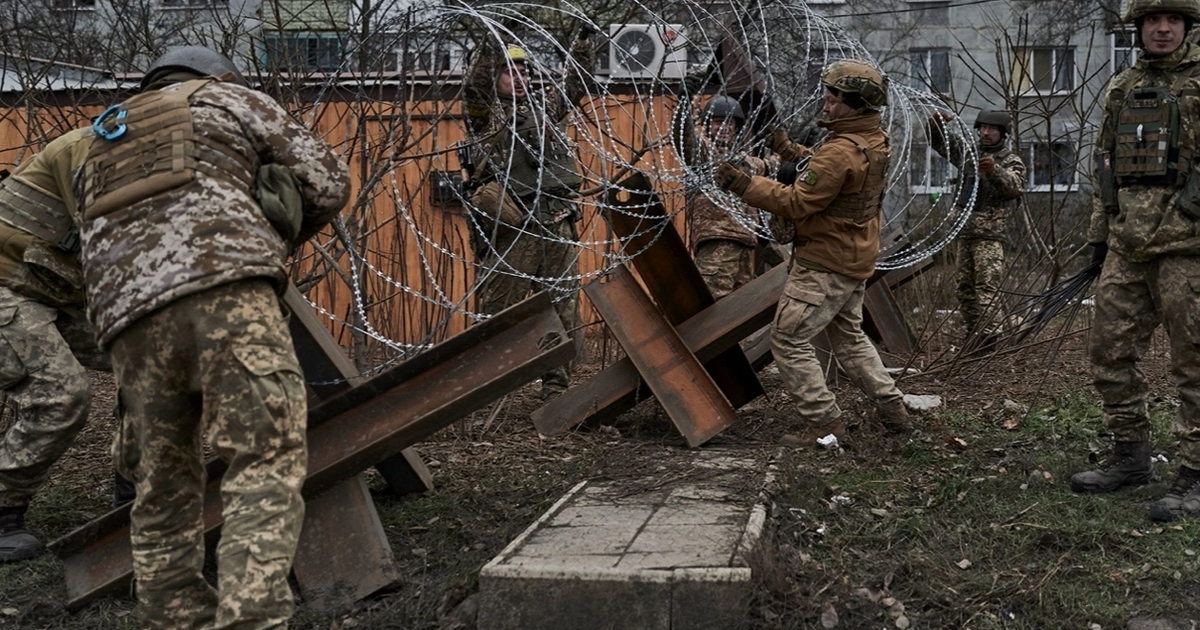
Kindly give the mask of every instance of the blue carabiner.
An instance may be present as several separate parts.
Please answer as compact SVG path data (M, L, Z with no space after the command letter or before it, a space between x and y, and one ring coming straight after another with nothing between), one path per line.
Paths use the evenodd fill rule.
M92 126L93 132L101 138L107 141L114 141L119 138L126 132L127 128L125 124L118 122L124 119L127 113L126 110L120 109L122 104L118 103L109 107L93 121ZM119 124L111 131L103 127L103 121L116 111L116 119Z

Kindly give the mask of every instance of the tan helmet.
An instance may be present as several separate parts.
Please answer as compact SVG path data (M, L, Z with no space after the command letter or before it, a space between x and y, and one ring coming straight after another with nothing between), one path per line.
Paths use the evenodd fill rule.
M1131 23L1135 22L1148 15L1156 13L1172 13L1179 14L1193 21L1200 21L1200 0L1130 0L1125 15L1125 21Z
M876 110L888 104L888 81L877 69L862 61L849 59L834 61L823 70L820 78L821 84L840 93L859 94L868 109Z

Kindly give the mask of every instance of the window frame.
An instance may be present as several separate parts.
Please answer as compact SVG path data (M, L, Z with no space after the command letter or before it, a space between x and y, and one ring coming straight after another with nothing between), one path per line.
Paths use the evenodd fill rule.
M1061 96L1071 94L1077 87L1076 69L1077 71L1076 46L1028 46L1017 49L1014 58L1012 80L1021 82L1014 89L1020 96ZM1035 64L1037 60L1037 53L1051 51L1051 67L1053 71L1051 78L1051 86L1049 90L1044 90L1036 86L1037 79L1041 77ZM1060 69L1060 55L1065 52L1070 53L1070 68L1063 74L1069 83L1064 89L1060 89L1057 85Z
M1131 67L1137 62L1139 55L1139 49L1136 43L1136 35L1132 29L1123 28L1115 30L1109 34L1110 54L1110 69L1114 75L1119 72ZM1118 50L1123 50L1128 58L1129 64L1119 68L1117 62ZM1124 36L1128 37L1128 47L1118 47L1117 36Z
M1020 155L1026 165L1026 192L1038 193L1057 192L1076 192L1080 191L1079 149L1075 142L1068 138L1047 141L1036 138L1022 139ZM1071 151L1071 160L1069 165L1070 177L1070 183L1057 183L1053 181L1039 184L1035 179L1038 173L1038 169L1036 165L1036 152L1039 147L1050 147L1052 152L1055 145L1067 146ZM1052 181L1055 173L1051 167L1050 177Z
M945 47L931 47L927 48L909 48L910 83L912 87L926 91L932 94L949 95L953 89L953 73L951 61L951 48ZM946 90L938 90L933 84L933 53L945 53ZM920 56L924 77L930 79L928 84L920 82L916 70L916 59Z
M59 12L94 11L97 10L98 0L52 0L50 7L52 11ZM60 6L61 3L70 6Z
M283 64L278 65L279 70L288 72L335 73L341 71L341 62L349 52L349 38L346 33L338 31L263 31L263 48L260 62L263 69L270 69L269 63L271 59L272 41L277 46L285 47L285 52L292 52L286 50L287 42L292 41L330 40L338 42L338 50L334 56L339 60L338 67L305 64L302 68ZM286 56L284 61L290 61L292 57Z
M910 194L942 194L953 193L955 187L954 178L950 176L950 171L953 167L946 158L933 149L931 144L913 142L908 167L908 186ZM946 182L943 186L934 184L930 174L937 160L944 162L946 171ZM918 150L923 150L923 170L924 176L922 182L914 182L912 176L914 172L911 166Z

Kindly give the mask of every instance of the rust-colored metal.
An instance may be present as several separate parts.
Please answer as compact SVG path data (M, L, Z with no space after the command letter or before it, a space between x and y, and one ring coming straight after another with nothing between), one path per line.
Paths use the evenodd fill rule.
M675 330L665 319L630 273L622 267L608 273L607 282L592 284L585 288L586 293L626 352L631 361L677 428L692 447L699 446L736 422L736 412L701 364Z
M743 339L771 322L787 276L786 266L779 265L678 326L678 335L701 362L707 362L738 344ZM629 357L615 363L534 412L532 417L539 432L548 435L562 434L586 421L599 422L611 419L652 395L649 387L641 386L641 377ZM765 335L755 347L769 356L769 338Z
M628 199L622 201L615 192L609 193L607 202L615 208L605 215L616 234L621 238L626 252L637 255L631 260L648 293L672 326L678 326L715 303L687 248L645 175L639 172L622 181L620 188L627 191ZM705 360L705 368L735 408L742 406L765 392L749 362L737 346L730 346L718 356Z
M309 473L304 488L305 497L314 497L384 459L416 443L464 415L537 378L547 370L569 362L575 351L546 294L538 294L398 366L309 409ZM127 508L109 514L51 544L66 566L68 589L67 607L77 607L104 595L128 590L132 572ZM205 534L216 535L222 522L219 489L220 473L210 474L204 502Z

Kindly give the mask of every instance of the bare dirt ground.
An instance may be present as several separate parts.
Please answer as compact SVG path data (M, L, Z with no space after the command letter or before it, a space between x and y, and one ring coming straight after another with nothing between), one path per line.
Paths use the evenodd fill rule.
M942 395L943 407L918 417L919 434L893 439L867 427L852 434L846 449L780 448L779 437L795 427L788 400L770 367L762 375L769 394L741 410L739 424L713 441L723 446L756 451L765 459L774 458L782 474L773 499L767 540L752 560L758 585L746 612L752 628L1116 629L1141 616L1199 621L1200 523L1156 526L1145 517L1144 504L1161 494L1174 475L1174 443L1168 429L1175 404L1166 362L1166 340L1157 338L1144 366L1153 392L1156 450L1171 462L1158 464L1164 479L1143 489L1101 497L1078 497L1066 488L1065 478L1088 464L1088 451L1105 445L1096 399L1089 387L1081 334L976 361L962 360L948 340L926 332L923 352L912 364L930 370L900 381L906 393ZM645 402L609 427L586 429L558 438L539 437L527 416L538 404L531 385L449 427L419 447L435 473L436 490L421 496L390 498L379 478L370 479L381 518L405 578L396 590L343 610L319 612L300 606L292 627L328 630L348 628L446 629L470 627L469 606L460 606L477 588L478 570L575 483L588 478L650 485L688 473L687 447L654 401ZM56 538L108 509L112 387L106 375L98 374L92 421L32 507L28 525L45 540ZM47 555L34 562L0 568L0 628L136 629L132 599L114 598L71 612L64 609L63 565ZM861 394L843 381L835 389L847 414L868 416ZM599 366L577 369L580 379Z

